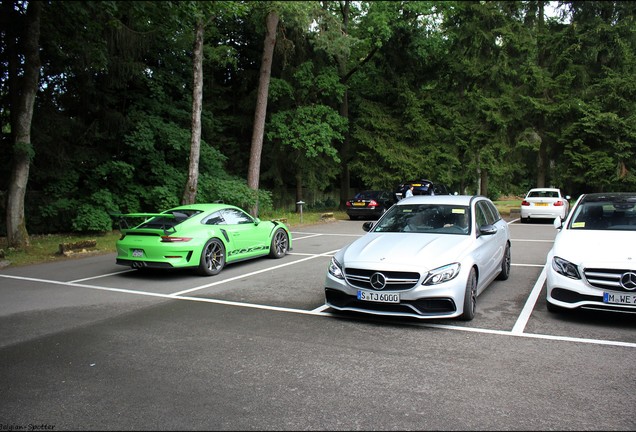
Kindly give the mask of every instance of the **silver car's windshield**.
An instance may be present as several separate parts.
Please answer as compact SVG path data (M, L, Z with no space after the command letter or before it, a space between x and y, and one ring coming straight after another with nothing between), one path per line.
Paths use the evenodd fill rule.
M371 231L376 232L404 232L427 233L438 233L468 235L470 231L469 216L469 208L465 206L430 204L414 204L412 205L397 205L392 207L378 222Z
M576 208L573 216L570 222L569 228L575 230L621 230L636 231L636 211L634 202L624 201L619 202L599 201L584 203Z

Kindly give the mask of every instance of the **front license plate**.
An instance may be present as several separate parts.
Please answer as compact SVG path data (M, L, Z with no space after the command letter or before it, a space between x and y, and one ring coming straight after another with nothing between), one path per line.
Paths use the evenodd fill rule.
M606 303L619 304L632 305L636 305L636 294L617 294L604 292L603 297L603 302Z
M357 295L357 299L363 301L377 302L388 303L400 303L399 293L383 293L358 290Z
M143 257L143 250L141 249L133 249L132 254L133 257Z

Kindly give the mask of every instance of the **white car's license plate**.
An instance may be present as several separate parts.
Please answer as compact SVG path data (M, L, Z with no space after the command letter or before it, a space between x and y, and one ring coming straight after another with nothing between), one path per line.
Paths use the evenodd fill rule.
M358 300L375 302L392 303L400 303L400 298L399 293L384 293L358 290L357 295Z
M132 254L133 257L143 257L143 250L141 249L133 249Z
M621 304L632 305L636 305L636 294L620 294L610 293L604 292L603 297L603 303Z

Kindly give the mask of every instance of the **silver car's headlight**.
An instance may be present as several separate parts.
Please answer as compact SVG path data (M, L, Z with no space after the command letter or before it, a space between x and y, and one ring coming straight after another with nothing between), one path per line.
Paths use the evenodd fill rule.
M341 267L340 263L334 258L332 258L328 268L329 274L330 274L336 278L340 279L344 279L344 276Z
M552 261L552 268L558 273L569 278L576 279L581 279L581 276L576 265L564 259L555 256Z
M434 285L438 284L454 279L459 273L461 267L459 263L451 263L453 264L446 265L430 271L423 281L422 285Z

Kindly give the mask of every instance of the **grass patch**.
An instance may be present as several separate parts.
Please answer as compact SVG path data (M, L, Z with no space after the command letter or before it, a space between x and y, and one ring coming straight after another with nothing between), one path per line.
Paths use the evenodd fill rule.
M499 211L502 216L506 217L510 216L510 210L515 209L520 209L523 198L513 199L509 199L494 201L493 202Z

